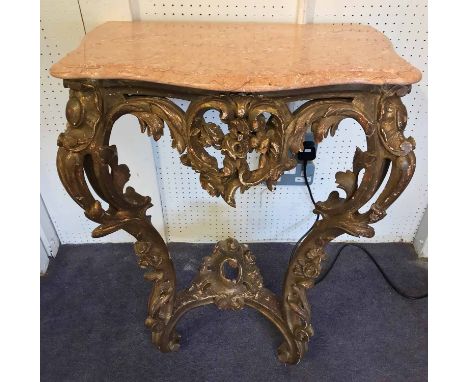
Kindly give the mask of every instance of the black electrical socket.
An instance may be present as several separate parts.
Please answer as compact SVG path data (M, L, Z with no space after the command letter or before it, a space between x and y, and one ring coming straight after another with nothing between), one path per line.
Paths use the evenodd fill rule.
M297 153L297 156L298 160L302 162L307 161L313 161L316 157L316 150L315 143L312 141L305 141L303 142L304 150L302 151Z

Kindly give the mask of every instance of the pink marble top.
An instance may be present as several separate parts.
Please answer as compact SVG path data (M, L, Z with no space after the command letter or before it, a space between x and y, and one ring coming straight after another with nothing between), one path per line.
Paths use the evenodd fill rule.
M370 26L319 24L298 25L293 24L235 23L130 22L107 22L88 33L77 48L51 67L50 73L55 77L66 79L88 78L95 79L119 79L136 80L217 91L257 92L296 89L330 85L355 84L410 84L420 81L421 72L397 55L388 39L380 32Z

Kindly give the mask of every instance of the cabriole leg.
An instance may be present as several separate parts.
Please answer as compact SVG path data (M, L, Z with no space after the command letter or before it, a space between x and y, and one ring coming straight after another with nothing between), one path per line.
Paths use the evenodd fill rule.
M312 230L298 248L290 263L284 280L282 305L284 316L300 350L298 357L290 356L285 343L279 349L284 352L283 361L297 363L307 349L309 339L313 334L311 323L311 312L306 292L313 284L321 269L321 262L325 255L324 248L330 241L345 233L355 236L373 237L374 231L370 224L381 220L386 214L387 209L405 189L412 177L415 169L414 140L410 138L406 139L403 134L406 123L406 109L399 98L407 93L407 88L384 89L379 93L366 93L354 97L346 108L331 102L326 113L319 118L311 120L311 127L315 137L319 141L325 137L329 131L333 135L340 121L347 117L355 119L362 127L366 135L367 151L363 152L357 147L354 157L352 170L336 173L337 186L345 191L347 197L341 198L337 191L333 191L325 202L318 202L315 211L321 218L314 225ZM367 212L358 212L377 193L389 170L390 175L384 189ZM308 106L298 111L298 116L307 113ZM362 181L358 184L358 176L363 171Z
M153 343L163 351L171 351L177 347L177 333L168 338L161 336L172 313L175 294L175 271L166 246L160 235L151 223L150 218L145 212L152 206L150 198L140 195L131 187L123 189L131 174L126 165L118 163L117 148L108 144L113 123L122 113L119 108L123 101L119 95L106 92L91 81L70 83L70 97L65 110L68 122L66 131L59 136L58 142L57 167L60 178L65 188L72 198L84 209L85 215L100 225L92 233L92 237L101 237L122 229L136 237L135 250L140 267L146 269L145 278L152 282L153 286L148 303L148 316L145 323L151 330ZM99 197L110 205L107 211L103 209L100 201L96 200L89 190L86 178Z

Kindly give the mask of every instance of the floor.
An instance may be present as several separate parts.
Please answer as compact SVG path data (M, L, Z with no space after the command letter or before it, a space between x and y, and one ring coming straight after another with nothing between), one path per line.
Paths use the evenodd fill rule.
M179 322L178 331L182 335L181 349L176 353L162 354L151 345L149 331L145 328L146 302L150 286L143 278L130 244L97 244L74 246L62 246L56 259L51 261L47 274L41 278L41 380L50 382L57 381L268 381L360 381L412 381L427 381L427 300L407 300L396 294L386 283L371 261L357 249L347 248L325 280L307 293L312 306L312 321L315 331L307 354L300 364L293 366L281 365L276 358L276 349L282 338L269 322L251 309L224 312L210 306L191 311ZM427 261L418 260L410 244L366 244L393 281L407 293L420 294L427 290ZM265 286L279 293L292 245L284 243L258 243L249 245L264 276ZM202 257L210 253L213 245L174 243L170 245L181 287L188 285L195 273ZM330 261L341 245L335 244L327 248Z

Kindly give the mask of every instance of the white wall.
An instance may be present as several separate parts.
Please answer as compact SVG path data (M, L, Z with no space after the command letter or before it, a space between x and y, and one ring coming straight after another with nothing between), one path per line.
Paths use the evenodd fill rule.
M413 244L417 254L421 257L428 257L428 209L426 209L418 229L414 238Z
M47 269L49 262L49 257L56 257L60 244L60 242L52 222L41 197L40 202L40 267L41 273L45 273Z
M370 24L382 31L392 40L398 52L414 65L423 70L424 78L404 100L409 112L408 134L416 138L417 169L413 181L403 195L389 210L386 218L375 225L376 236L368 241L412 241L427 204L427 27L426 2L422 0L404 1L366 1L320 0L304 2L294 0L272 1L185 1L155 2L146 0L134 1L81 1L83 20L87 31L106 20L208 20L225 21L295 22L303 18L309 22L349 22ZM123 162L129 164L132 171L132 183L139 192L152 196L156 208L162 206L163 219L155 221L160 230L165 230L168 241L213 242L231 235L244 242L259 241L296 241L307 229L311 221L311 205L305 188L284 186L271 193L262 185L236 197L238 207L234 210L219 199L212 198L199 186L198 177L191 169L181 165L177 153L170 146L167 133L158 143L153 143L156 173L153 166L150 144L138 132L136 123L128 118L118 122L116 142ZM76 46L83 35L83 28L77 3L71 1L43 0L41 12L42 38L41 42L42 88L41 150L42 192L62 243L97 242L89 237L94 224L86 220L82 212L65 193L58 180L55 169L55 138L64 127L63 111L67 98L59 80L51 79L47 73L47 68L62 55ZM324 200L335 187L334 173L351 168L352 158L356 145L364 148L364 138L360 128L353 123L345 121L334 138L326 140L319 148L313 191L317 200ZM131 238L124 233L117 233L99 240L104 241L127 241ZM161 215L161 208L157 213L151 211L154 218ZM217 120L217 113L211 113L210 118ZM356 240L350 236L342 239Z

